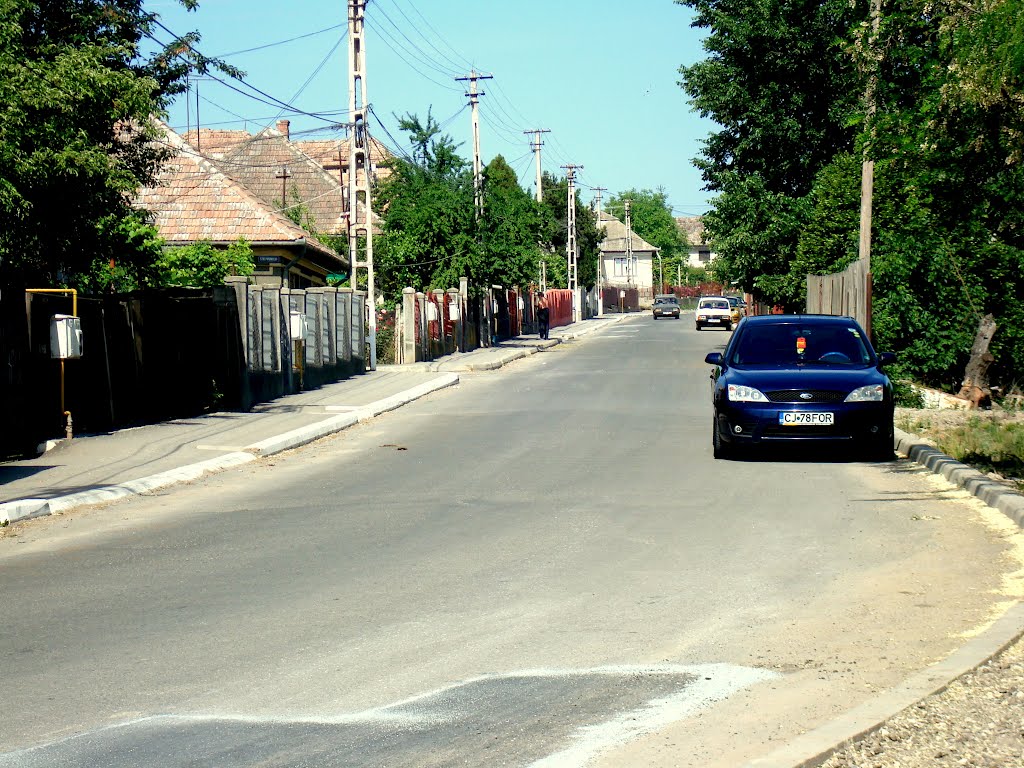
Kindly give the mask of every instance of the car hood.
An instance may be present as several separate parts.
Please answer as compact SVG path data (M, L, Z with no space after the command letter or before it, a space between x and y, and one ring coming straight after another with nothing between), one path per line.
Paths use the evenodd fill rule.
M800 368L754 367L741 368L732 366L727 372L729 383L750 386L760 390L809 389L824 389L836 391L851 391L859 387L887 382L887 376L875 367L857 368L848 368L817 366L811 364Z

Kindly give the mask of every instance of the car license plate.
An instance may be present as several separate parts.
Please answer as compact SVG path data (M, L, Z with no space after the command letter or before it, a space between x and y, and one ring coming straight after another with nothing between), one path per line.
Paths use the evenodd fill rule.
M707 318L707 322L711 323L715 323L719 322L719 318L715 317Z
M779 412L779 424L785 426L830 426L834 424L834 414L830 412Z

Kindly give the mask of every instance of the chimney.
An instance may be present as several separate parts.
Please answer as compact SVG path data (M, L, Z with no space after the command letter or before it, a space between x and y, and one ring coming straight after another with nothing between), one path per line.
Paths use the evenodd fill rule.
M290 140L290 121L286 119L282 119L277 121L277 130L283 135L286 140Z

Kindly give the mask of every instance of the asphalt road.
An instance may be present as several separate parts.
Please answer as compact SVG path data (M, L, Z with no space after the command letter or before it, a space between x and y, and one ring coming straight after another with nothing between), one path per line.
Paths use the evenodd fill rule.
M813 452L717 463L710 455L709 368L702 362L729 334L643 316L493 373L465 376L460 384L315 445L153 496L33 523L0 543L0 766L427 766L738 765L819 724L944 655L996 614L1014 566L997 517L904 461L869 463Z

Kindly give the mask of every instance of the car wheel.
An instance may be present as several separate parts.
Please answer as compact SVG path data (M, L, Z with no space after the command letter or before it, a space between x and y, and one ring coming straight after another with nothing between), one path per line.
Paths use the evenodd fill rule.
M729 322L725 324L725 329L727 332L731 332L732 328L732 324L733 323Z
M702 331L702 327L699 323L695 325L695 329L698 331Z
M715 459L729 459L734 453L733 448L724 441L721 435L720 428L720 422L716 413L713 417L712 442L713 450L713 455Z
M653 319L656 320L658 319L658 316L657 315L653 315Z
M869 461L889 461L893 459L894 451L894 435L891 430L885 438L879 437L869 439L864 445L864 450L865 458Z

